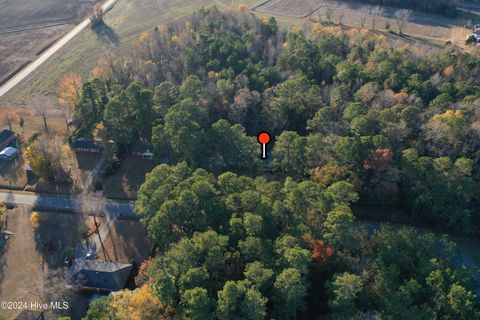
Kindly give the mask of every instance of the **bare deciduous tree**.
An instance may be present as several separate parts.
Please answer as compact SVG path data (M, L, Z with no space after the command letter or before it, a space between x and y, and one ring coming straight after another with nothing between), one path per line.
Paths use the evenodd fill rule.
M8 112L6 112L3 117L3 123L8 126L9 130L12 131L12 127L16 120L16 115L12 113Z
M328 22L328 23L332 23L332 19L334 15L334 8L332 7L325 7L323 11L326 18Z
M397 10L394 15L395 15L396 20L399 34L402 34L405 27L407 23L411 20L412 16L412 10L406 9L399 9L401 10Z
M48 125L47 120L48 114L48 110L50 103L46 98L41 98L43 99L39 99L38 104L36 104L34 108L37 113L42 117L44 126L44 132L48 132Z
M101 5L102 4L96 4L93 8L92 12L90 17L91 23L92 28L94 28L102 24L103 24L103 11Z
M360 15L359 20L360 18L360 26L362 30L365 26L367 19L370 14L370 8L366 6L362 6L359 11Z
M348 8L344 4L338 3L334 5L337 7L337 16L338 24L341 25L345 16L345 10Z
M383 8L379 6L374 6L370 11L371 20L371 24L372 30L375 30L376 25L385 12L384 8Z

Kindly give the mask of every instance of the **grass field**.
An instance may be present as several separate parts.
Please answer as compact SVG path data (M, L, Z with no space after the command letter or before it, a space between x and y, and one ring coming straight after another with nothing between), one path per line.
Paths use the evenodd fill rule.
M184 0L175 1L163 0L119 0L112 10L107 13L105 20L106 24L114 31L119 40L118 44L113 44L89 29L84 30L79 36L36 71L33 76L13 90L12 95L7 95L7 99L13 104L31 104L31 97L47 94L54 97L59 77L67 72L72 71L81 73L83 79L87 79L92 69L102 54L111 51L120 52L125 49L144 31L152 30L158 25L172 18L181 16L210 3L208 0L201 0L193 2Z
M40 253L36 251L36 247L34 239L34 231L28 220L28 210L21 208L8 211L8 221L7 230L14 233L9 239L0 252L0 300L5 301L17 301L31 299L38 299L35 291L43 291L44 275L41 267L42 257ZM17 310L2 310L0 314L7 319L12 319L20 312Z
M295 0L270 0L255 8L255 12L267 14L289 16L301 16L306 17L311 9L318 9L312 15L313 20L318 20L321 18L326 22L325 12L328 8L333 14L333 23L338 23L338 17L342 16L344 25L355 27L361 27L361 8L366 4L358 2L350 1L316 0L303 1ZM468 10L459 10L457 17L453 18L420 12L414 12L411 20L407 25L404 33L416 39L428 41L437 44L438 42L443 43L448 40L452 41L456 44L462 46L465 40L465 33L461 31L466 20L480 21L480 9L470 9ZM387 22L391 25L391 30L397 31L396 21L394 17L394 12L399 8L384 6L384 13L377 23L376 29L381 30L385 30L385 26ZM365 27L370 29L371 19L367 18Z

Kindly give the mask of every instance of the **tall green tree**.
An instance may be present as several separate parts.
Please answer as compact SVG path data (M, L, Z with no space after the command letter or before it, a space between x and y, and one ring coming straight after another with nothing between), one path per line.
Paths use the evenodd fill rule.
M298 135L296 132L288 131L284 131L277 139L273 151L273 161L274 165L280 168L285 176L289 176L299 180L305 175L306 163L305 159L307 144L307 139Z
M274 285L275 295L278 300L277 307L277 312L279 319L288 319L291 317L296 318L297 313L305 309L305 298L307 290L307 286L299 271L293 268L289 268L283 270L276 278Z
M293 77L278 85L274 90L274 95L270 102L268 110L268 116L271 120L273 127L279 132L286 130L293 130L299 132L305 132L305 128L308 120L312 117L320 106L321 103L319 86L312 84L304 75L298 74Z
M266 313L266 304L267 300L255 289L251 287L248 287L245 281L227 281L222 290L218 292L217 311L217 316L221 319L247 319L257 320L264 319Z
M212 317L213 304L211 300L208 295L207 290L203 288L196 287L192 289L187 290L182 293L181 301L182 307L182 314L189 319L196 320L208 319Z

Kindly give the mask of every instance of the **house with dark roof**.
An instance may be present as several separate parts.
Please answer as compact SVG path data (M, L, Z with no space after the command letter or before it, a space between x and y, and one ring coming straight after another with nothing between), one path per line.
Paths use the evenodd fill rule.
M2 150L8 146L16 139L16 135L15 132L5 129L1 131L0 132L0 150Z
M69 281L71 285L82 290L102 292L109 292L121 290L125 288L127 281L130 276L132 269L132 264L123 264L99 259L89 260L82 258L76 258L69 271Z
M72 147L75 152L92 153L99 153L103 150L99 143L92 139L87 139L81 138L76 140L72 143Z

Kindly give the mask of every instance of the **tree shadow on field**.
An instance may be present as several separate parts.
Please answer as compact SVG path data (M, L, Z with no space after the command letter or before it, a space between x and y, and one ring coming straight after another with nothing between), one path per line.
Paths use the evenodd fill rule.
M120 43L120 39L118 35L113 28L112 28L103 22L99 22L93 29L99 39L105 42L112 44L116 46Z
M3 282L5 274L5 269L7 261L5 252L8 250L8 247L10 243L10 239L9 241L6 234L0 234L0 282ZM2 294L1 289L0 290L0 294Z

